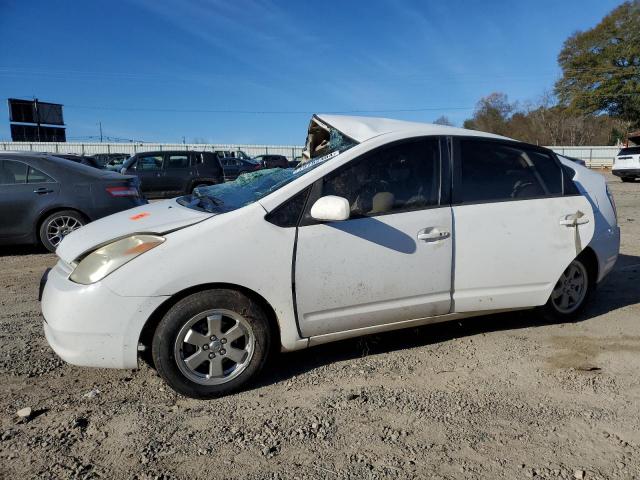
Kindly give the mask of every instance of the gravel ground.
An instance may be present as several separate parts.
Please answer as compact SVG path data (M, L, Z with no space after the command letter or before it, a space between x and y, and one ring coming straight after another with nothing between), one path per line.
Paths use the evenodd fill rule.
M511 478L640 478L640 183L624 184L608 174L618 207L622 236L621 256L614 272L600 288L581 322L546 325L533 313L506 314L371 336L276 357L254 389L215 401L196 401L173 394L149 366L137 371L102 370L67 366L48 347L42 332L36 286L43 270L55 262L54 256L31 248L0 249L0 478L251 478ZM16 412L27 407L32 409L29 419L20 419Z

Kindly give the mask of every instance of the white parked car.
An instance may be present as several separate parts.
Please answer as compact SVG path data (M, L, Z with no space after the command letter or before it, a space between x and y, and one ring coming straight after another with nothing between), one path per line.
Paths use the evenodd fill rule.
M622 148L616 155L612 169L612 173L617 176L620 177L623 182L628 182L633 181L637 178L640 178L640 146L632 146L630 147Z
M42 307L45 333L51 347L68 363L94 367L137 368L139 351L151 348L154 365L164 380L180 394L205 399L236 390L258 374L273 349L291 351L355 336L505 311L541 307L544 314L562 320L577 316L593 289L613 267L619 251L619 232L613 203L602 176L542 148L485 133L451 127L372 118L325 115L312 117L303 163L296 169L263 170L245 175L233 182L197 189L194 194L144 206L98 220L68 235L57 250L58 264L43 278Z

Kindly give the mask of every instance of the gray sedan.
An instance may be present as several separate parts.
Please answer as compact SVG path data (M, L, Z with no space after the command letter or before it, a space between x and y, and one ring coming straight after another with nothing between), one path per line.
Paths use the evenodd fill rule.
M0 244L42 244L52 252L67 234L93 220L146 203L140 192L137 178L90 167L46 154L33 153L3 152L0 156Z

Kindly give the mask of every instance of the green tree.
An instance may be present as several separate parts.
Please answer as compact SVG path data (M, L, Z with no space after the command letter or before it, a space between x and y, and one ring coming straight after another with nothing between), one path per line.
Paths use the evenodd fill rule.
M624 3L607 15L600 23L590 30L575 33L566 40L558 57L558 61L564 76L555 84L555 91L561 103L578 114L594 114L605 113L625 121L628 127L640 125L640 0L631 0Z

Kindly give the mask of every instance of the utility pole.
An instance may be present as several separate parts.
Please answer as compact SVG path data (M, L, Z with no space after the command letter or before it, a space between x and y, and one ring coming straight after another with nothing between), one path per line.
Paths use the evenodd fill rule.
M34 107L35 119L37 126L37 141L41 143L41 131L40 114L39 110L38 99L34 97Z
M101 121L99 121L99 125L100 139L100 143L104 142L103 141L103 135Z

